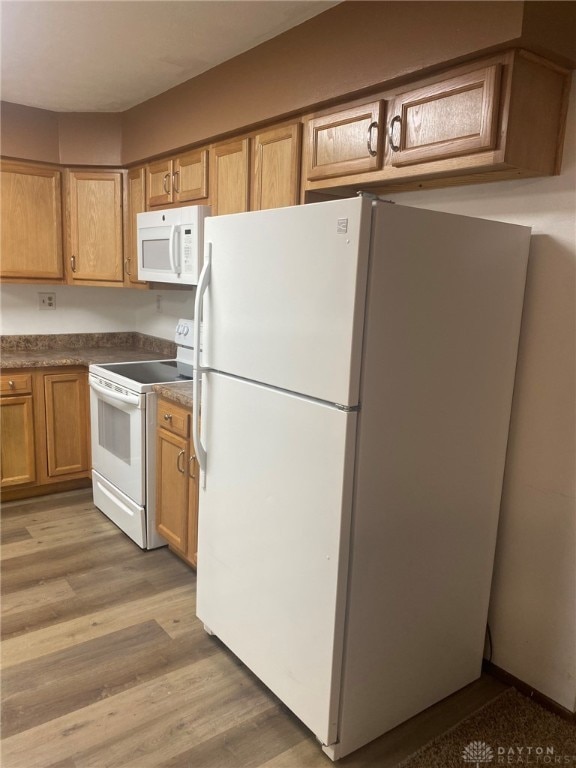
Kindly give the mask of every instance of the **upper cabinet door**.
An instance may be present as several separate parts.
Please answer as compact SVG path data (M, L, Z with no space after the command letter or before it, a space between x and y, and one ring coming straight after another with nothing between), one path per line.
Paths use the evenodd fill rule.
M146 211L145 182L146 173L144 167L130 169L127 174L127 192L125 241L124 254L125 282L128 287L132 286L141 287L148 284L144 281L138 281L137 262L137 214Z
M249 139L245 138L215 145L211 149L211 202L213 215L246 212L249 208Z
M100 172L70 171L69 175L70 233L70 278L72 283L87 281L123 282L122 217L122 176L120 172Z
M165 159L147 165L146 184L148 199L148 205L152 207L157 206L165 206L170 204L174 201L173 194L173 161L170 159Z
M296 205L299 201L299 184L301 124L292 124L284 127L276 128L257 134L253 140L254 153L253 160L252 198L251 209L258 210Z
M208 150L202 149L189 152L179 156L173 161L173 169L172 182L173 198L175 202L185 202L206 199L208 195Z
M381 100L368 104L354 107L311 119L307 124L308 146L307 179L311 180L324 179L377 170L382 166L382 146L381 131L383 112L383 106Z
M398 94L392 103L388 121L388 146L389 162L394 166L402 166L470 154L495 148L497 139L497 127L501 72L501 65L497 64Z
M63 279L61 199L61 172L52 168L30 167L15 163L3 162L0 170L1 186L1 278Z

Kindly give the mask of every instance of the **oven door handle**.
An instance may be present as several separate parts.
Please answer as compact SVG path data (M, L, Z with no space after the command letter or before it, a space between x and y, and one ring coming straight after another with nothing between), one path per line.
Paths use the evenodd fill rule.
M139 395L128 395L108 390L107 388L102 387L90 379L90 386L98 395L102 399L108 402L109 404L117 406L122 403L137 409L141 408Z

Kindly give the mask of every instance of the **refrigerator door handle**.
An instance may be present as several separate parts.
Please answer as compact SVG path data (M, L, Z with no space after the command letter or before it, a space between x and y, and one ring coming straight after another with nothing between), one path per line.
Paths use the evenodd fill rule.
M212 244L207 242L204 265L198 283L195 300L194 349L193 404L192 434L194 447L200 471L201 485L205 487L206 462L207 456L206 451L201 442L200 433L200 386L203 369L201 365L200 334L204 295L210 283L211 271L211 262Z

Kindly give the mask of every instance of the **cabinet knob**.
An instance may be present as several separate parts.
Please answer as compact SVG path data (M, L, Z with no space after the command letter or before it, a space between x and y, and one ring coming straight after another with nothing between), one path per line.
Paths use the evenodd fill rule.
M13 380L9 380L8 382L10 390L15 388L15 382Z
M165 422L171 421L172 417L172 414L166 413L165 413L163 417Z
M168 196L170 193L170 191L168 187L168 181L169 183L171 177L170 173L166 173L163 178L163 187L164 191Z
M192 469L195 465L196 458L195 455L192 455L189 460L189 475L191 479L196 479L196 476Z
M185 450L181 450L178 455L177 460L177 468L180 473L184 474L185 470L183 466L181 466L181 464L180 460L185 454Z
M70 259L72 272L76 272L76 260L75 255L72 255Z

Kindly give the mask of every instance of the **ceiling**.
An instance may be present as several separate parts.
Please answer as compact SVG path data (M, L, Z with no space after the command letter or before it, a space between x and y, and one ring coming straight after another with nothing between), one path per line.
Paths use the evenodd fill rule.
M339 0L5 0L0 3L1 38L0 71L2 100L62 112L120 112L173 87L297 25L337 4Z

